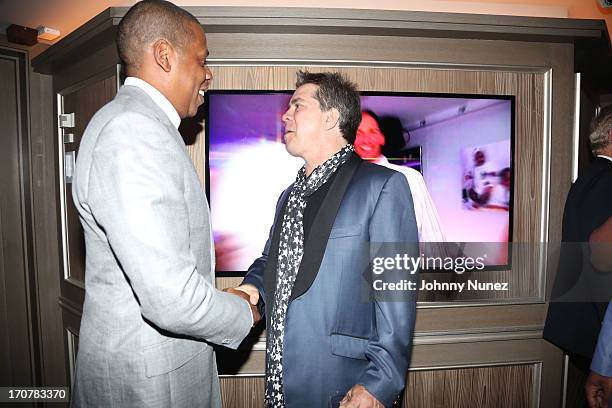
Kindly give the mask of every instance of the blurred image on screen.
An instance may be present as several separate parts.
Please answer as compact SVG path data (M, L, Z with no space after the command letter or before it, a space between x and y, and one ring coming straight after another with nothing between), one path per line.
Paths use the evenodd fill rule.
M376 114L386 141L382 153L394 164L409 166L421 172L438 211L445 236L449 242L508 242L511 230L513 100L508 97L394 94L368 93L362 94L362 108ZM261 254L272 224L278 197L292 183L303 161L289 155L284 148L282 115L287 108L292 92L264 92L208 91L206 129L208 140L208 187L217 259L216 268L219 272L243 272ZM504 264L507 257L502 253L493 264Z

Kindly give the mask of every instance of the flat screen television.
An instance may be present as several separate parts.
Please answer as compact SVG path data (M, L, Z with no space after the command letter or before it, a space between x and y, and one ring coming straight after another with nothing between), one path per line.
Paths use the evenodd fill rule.
M411 167L421 172L438 211L447 242L511 243L514 122L514 96L486 95L362 92L362 109L375 113L386 140L383 152L393 163ZM288 154L284 148L282 116L288 105L293 91L209 91L206 95L206 188L210 204L213 230L217 256L217 272L229 274L244 273L255 259L261 255L272 224L277 200L282 191L293 182L303 161ZM501 244L502 252L489 257L488 265L508 266L507 246Z

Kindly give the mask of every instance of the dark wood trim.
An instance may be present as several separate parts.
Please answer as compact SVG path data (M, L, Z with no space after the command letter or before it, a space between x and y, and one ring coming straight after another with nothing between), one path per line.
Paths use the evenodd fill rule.
M56 72L63 67L68 66L103 47L110 42L114 42L115 28L123 15L127 10L127 8L108 8L65 37L33 60L32 65L37 73L51 74ZM118 10L124 10L118 18L114 16Z
M36 262L36 251L34 243L34 215L32 185L32 157L31 153L32 137L30 127L31 114L30 109L30 59L28 51L19 52L19 79L20 89L18 97L21 113L20 155L22 208L23 214L23 240L25 264L27 276L28 308L30 327L32 367L33 379L36 384L41 384L41 347L40 326L38 308L38 284Z
M38 289L39 334L40 332L42 363L41 369L42 377L42 384L49 386L66 386L66 382L62 321L58 299L60 293L61 263L58 248L57 199L58 195L56 149L54 133L55 115L54 93L52 87L52 77L32 72L30 76L30 118L32 149L32 189L34 220L34 232Z
M30 46L19 44L9 42L6 36L0 33L0 44L3 48L10 49L16 51L23 51L27 52L29 61L30 61L38 55L50 47L50 45L45 43L40 43Z
M609 38L604 20L568 19L465 14L377 10L248 7L184 7L197 17L209 33L271 33L294 34L324 34L421 37L481 39L570 43L581 41L587 46L596 43L606 44L609 49ZM98 50L115 35L115 27L129 8L123 7L110 7L51 47L33 60L35 72L52 73L72 63L75 58L81 58Z
M39 384L41 380L40 369L41 354L39 328L36 264L36 255L34 243L34 216L32 198L32 186L31 147L29 93L29 55L27 50L11 47L6 47L0 44L0 50L3 59L12 60L15 65L15 99L17 118L17 150L18 182L20 190L18 200L19 206L18 210L21 214L20 226L21 234L22 261L23 271L20 267L11 273L25 274L18 279L22 279L25 299L25 310L20 310L18 315L10 315L9 320L22 320L27 321L27 339L20 339L27 342L27 345L14 345L18 347L27 348L29 361L22 361L29 365L30 377L30 385ZM7 289L16 290L15 286Z

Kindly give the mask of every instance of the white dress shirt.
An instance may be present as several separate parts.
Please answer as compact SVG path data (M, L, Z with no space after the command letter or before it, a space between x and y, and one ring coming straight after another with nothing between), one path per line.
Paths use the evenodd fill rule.
M604 155L600 155L602 154L596 156L599 157L612 161L612 157L611 157Z

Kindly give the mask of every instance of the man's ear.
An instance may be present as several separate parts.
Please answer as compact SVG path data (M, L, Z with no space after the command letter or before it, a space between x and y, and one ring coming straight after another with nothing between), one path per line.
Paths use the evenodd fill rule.
M174 54L174 50L168 41L164 39L158 39L153 45L153 50L154 58L158 66L162 68L166 72L170 72L172 65L173 58Z
M335 108L331 108L326 112L325 117L326 130L330 130L337 126L339 126L339 115L340 117L339 111Z

